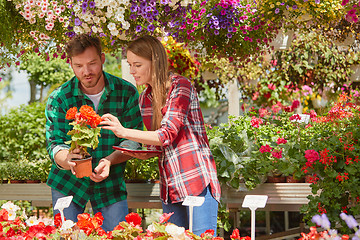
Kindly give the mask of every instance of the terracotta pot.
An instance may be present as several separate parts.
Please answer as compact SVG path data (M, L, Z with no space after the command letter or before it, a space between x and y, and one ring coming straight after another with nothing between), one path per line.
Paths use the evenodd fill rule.
M267 182L270 183L285 183L286 181L286 177L284 176L275 177L273 176L268 176L267 178Z
M304 178L298 179L296 179L292 176L286 176L286 182L289 183L302 183L306 180Z
M72 159L72 161L76 163L76 166L74 168L76 175L74 175L78 178L89 177L92 173L92 158L90 155L90 157L83 159Z

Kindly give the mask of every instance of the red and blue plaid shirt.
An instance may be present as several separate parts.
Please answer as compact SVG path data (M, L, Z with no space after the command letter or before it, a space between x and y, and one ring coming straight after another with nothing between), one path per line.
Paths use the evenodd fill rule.
M210 185L213 197L218 201L220 201L221 190L217 175L215 162L210 150L208 140L205 129L203 117L196 91L189 80L181 76L173 76L171 85L165 106L162 109L163 118L161 122L161 128L156 131L163 145L164 152L159 160L160 184L160 196L163 202L168 203L168 202L175 203L184 201L186 196L199 196L207 186ZM151 129L152 107L151 87L149 85L141 94L139 103L144 123L147 129Z

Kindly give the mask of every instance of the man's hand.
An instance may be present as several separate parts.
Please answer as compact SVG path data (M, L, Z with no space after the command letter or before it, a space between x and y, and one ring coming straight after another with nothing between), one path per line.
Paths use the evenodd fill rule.
M90 177L90 179L94 181L95 182L100 182L107 178L109 175L111 163L110 161L104 158L100 160L98 165L94 170L94 171Z
M79 155L80 151L79 149L75 149L71 152L68 152L70 151L63 149L65 150L60 150L55 156L55 160L58 165L66 170L71 170L71 171L75 176L75 172L74 168L76 165L76 163L71 161L73 160L71 159L81 159L82 157L82 156L80 153Z

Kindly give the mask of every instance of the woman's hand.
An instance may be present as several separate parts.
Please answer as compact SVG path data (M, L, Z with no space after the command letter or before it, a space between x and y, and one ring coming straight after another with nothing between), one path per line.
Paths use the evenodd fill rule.
M108 113L109 114L105 114L101 117L102 121L100 122L101 128L109 130L111 130L117 137L122 138L123 136L123 134L126 128L124 128L118 119L114 116Z

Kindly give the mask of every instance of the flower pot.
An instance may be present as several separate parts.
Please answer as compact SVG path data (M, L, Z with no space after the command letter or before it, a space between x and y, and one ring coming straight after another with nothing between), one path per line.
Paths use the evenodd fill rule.
M284 176L268 176L267 179L267 183L285 183L286 181L286 177Z
M78 178L89 177L92 173L92 158L90 155L90 157L83 159L72 159L72 161L76 163L76 166L74 167L76 174L75 176Z
M25 180L27 184L28 183L41 183L41 180Z
M293 39L294 32L293 31L289 31L285 32L282 30L280 30L276 37L275 37L269 45L274 47L274 50L285 50L289 48L291 43Z
M286 182L289 183L302 183L306 180L304 178L298 179L297 179L292 176L286 176Z
M9 183L16 184L21 183L25 183L25 180L9 180Z

